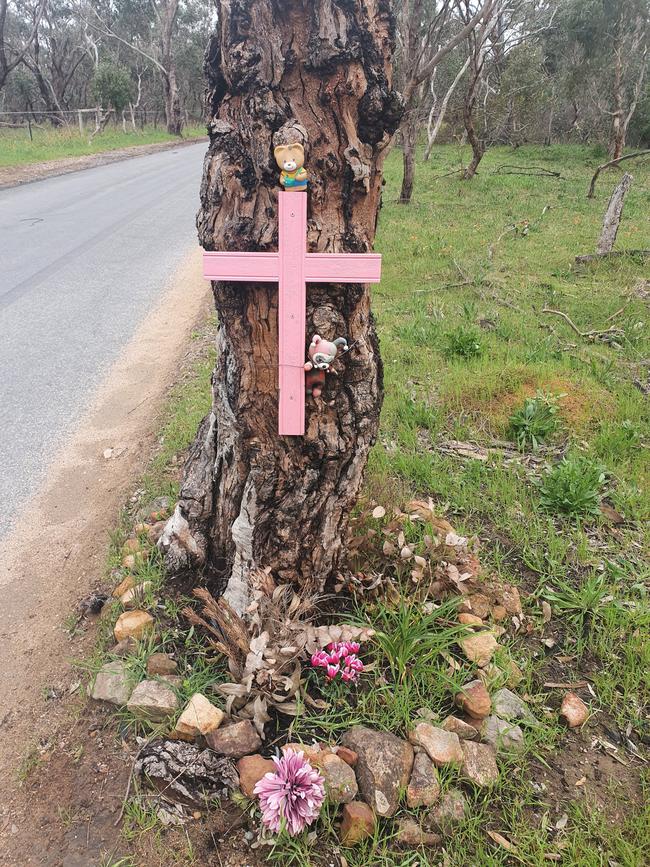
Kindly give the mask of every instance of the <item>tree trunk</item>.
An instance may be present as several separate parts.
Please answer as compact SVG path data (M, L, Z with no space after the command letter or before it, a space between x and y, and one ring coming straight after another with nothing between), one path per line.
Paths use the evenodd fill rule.
M614 53L614 74L613 93L614 109L612 121L612 129L609 150L609 155L611 160L615 160L622 156L625 144L625 135L623 97L623 67L620 47L617 47Z
M415 162L419 125L414 111L402 126L401 132L402 136L403 158L403 176L399 202L402 204L409 204L411 200L413 190L415 174Z
M612 251L616 238L622 215L625 198L632 184L633 176L626 172L621 180L615 188L610 198L603 222L601 233L597 247L597 253L602 255L610 253Z
M179 90L178 85L176 63L173 48L179 4L179 0L166 0L161 5L161 45L162 65L165 71L162 75L167 132L172 135L181 135L183 124Z
M185 468L179 503L160 541L170 572L197 571L241 613L247 605L251 571L268 567L275 578L316 590L342 566L348 515L357 497L369 451L377 435L382 396L382 368L367 286L358 285L310 285L307 294L308 335L316 332L329 339L345 335L352 349L338 363L337 376L329 375L322 398L307 398L305 437L278 436L278 377L277 285L213 282L213 292L219 319L212 413L203 421ZM371 251L382 187L382 166L386 148L401 118L402 102L392 89L390 60L395 42L389 0L364 0L358 3L287 0L281 8L272 0L219 1L219 28L206 53L210 145L205 159L198 224L200 241L206 250L277 250L277 196L279 172L272 157L274 144L302 141L310 180L308 246L311 252Z
M483 143L477 135L474 122L474 107L475 103L474 90L474 86L470 84L470 89L464 102L463 109L463 115L465 130L467 134L467 139L472 148L472 159L464 171L463 176L464 180L470 180L474 177L479 164L485 152L485 147Z

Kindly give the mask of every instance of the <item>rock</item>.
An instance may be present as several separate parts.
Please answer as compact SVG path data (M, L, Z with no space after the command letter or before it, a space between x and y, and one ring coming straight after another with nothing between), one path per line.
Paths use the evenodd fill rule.
M180 739L191 741L197 737L206 735L220 726L225 716L224 712L211 703L205 696L199 693L195 693L188 702L177 722L175 727L174 736Z
M355 767L358 761L358 757L357 753L346 747L340 746L336 748L336 754L344 761L353 768Z
M439 798L441 790L437 769L425 751L415 754L413 768L407 790L407 804L409 808L433 805Z
M144 680L135 687L127 704L128 710L135 715L153 722L161 722L173 716L178 707L178 700L175 692L168 686L162 682L151 680Z
M504 752L515 752L524 749L524 737L521 728L515 724L502 719L495 715L491 715L485 721L482 731L482 739L488 744L492 746L497 753Z
M458 622L463 625L474 626L483 626L483 620L479 617L473 614L465 612L463 612L458 615Z
M428 820L437 830L446 835L450 834L455 828L459 824L463 821L468 811L469 807L468 803L462 791L458 789L451 789L444 794L439 802L428 815Z
M131 575L127 575L115 588L112 593L113 597L119 598L136 585L136 580L135 576Z
M492 618L498 622L504 620L507 616L507 611L505 607L501 605L495 605L492 609Z
M276 769L274 762L258 754L242 757L237 763L237 769L239 777L241 791L247 798L254 798L254 788L258 781L267 773L274 773Z
M493 709L495 714L502 719L509 720L520 719L530 723L535 723L536 719L530 711L526 703L513 692L506 688L502 688L493 695Z
M142 550L142 546L140 540L136 538L130 538L123 544L122 551L123 555L134 554Z
M158 542L163 532L166 525L166 520L161 520L149 527L147 535L150 543L155 546Z
M322 750L320 746L314 744L308 745L296 742L292 742L282 746L282 752L285 753L289 750L296 752L303 752L304 758L308 760L313 767L319 767L325 755L329 753L329 750Z
M488 631L483 631L458 641L465 655L470 661L474 662L480 667L486 666L491 660L496 650L499 646L493 634Z
M121 605L127 610L131 610L144 603L147 593L153 586L153 582L148 580L136 585L128 590L119 597Z
M560 714L570 728L578 727L585 723L589 715L589 710L587 706L575 692L567 692L565 695L561 705Z
M489 715L492 705L489 694L485 686L481 680L477 679L465 685L461 688L460 692L456 694L454 701L461 709L471 716L478 719L482 719Z
M137 642L133 638L129 636L116 644L110 651L112 655L120 657L126 657L133 653L133 652L137 646Z
M249 720L243 720L212 731L206 735L206 741L208 745L214 752L235 759L254 753L261 747L262 742L255 728Z
M423 846L433 846L438 845L441 841L441 837L437 834L423 830L419 824L413 819L407 817L398 819L395 839L398 846L413 848L417 848Z
M459 739L464 740L473 740L478 738L478 730L472 725L450 714L442 723L442 727L445 731L452 732L458 735Z
M153 616L142 610L134 610L125 612L121 614L116 623L114 629L114 635L117 642L130 637L137 640L143 637L146 632L153 630L154 624Z
M96 676L91 695L94 700L108 702L120 706L127 704L133 688L129 683L128 671L125 664L120 659L104 664Z
M501 590L500 594L500 599L501 603L506 610L508 614L522 618L523 612L519 592L517 588L509 584L505 584Z
M498 779L498 771L494 752L491 746L470 741L463 741L462 746L464 757L462 772L464 778L481 787L493 785Z
M359 790L354 770L344 760L334 753L326 753L319 765L320 772L325 782L326 793L330 801L334 803L348 803L354 800Z
M490 614L490 600L483 594L479 593L475 593L467 597L465 601L469 606L471 613L480 618L484 619Z
M434 764L439 767L451 764L461 764L463 760L463 755L458 734L435 727L425 722L419 722L410 733L409 738L412 743L424 749Z
M364 800L373 807L380 816L393 816L398 807L400 792L406 789L413 764L414 754L410 744L389 733L375 731L362 726L355 726L342 737L342 744L358 754L356 774L361 794Z
M367 804L360 801L353 801L343 807L343 819L340 831L340 839L343 846L353 846L365 839L374 835L376 821L372 810Z
M167 654L161 652L157 652L150 655L147 661L147 674L153 676L174 675L177 671L177 662Z

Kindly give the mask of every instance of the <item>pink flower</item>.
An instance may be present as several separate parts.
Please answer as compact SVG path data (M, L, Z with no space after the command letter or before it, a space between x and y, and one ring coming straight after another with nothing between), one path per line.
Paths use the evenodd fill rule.
M361 648L358 642L331 642L326 648L313 654L311 658L311 665L316 668L320 667L326 669L327 680L334 680L340 672L343 682L351 682L357 679L360 672L364 671L364 664L356 655Z
M263 824L273 832L279 833L284 823L290 836L295 836L317 819L325 796L324 780L305 758L302 751L287 750L281 758L273 757L277 769L275 773L268 773L255 785L254 792L259 798Z

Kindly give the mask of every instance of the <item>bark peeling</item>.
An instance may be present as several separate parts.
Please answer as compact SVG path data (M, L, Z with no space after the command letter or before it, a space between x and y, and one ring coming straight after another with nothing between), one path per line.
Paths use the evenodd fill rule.
M382 367L367 286L319 285L308 286L308 335L317 332L330 339L345 334L352 348L340 361L320 400L307 400L307 427L304 439L277 436L277 288L274 284L212 283L219 319L212 413L202 425L186 465L179 503L162 541L171 572L200 569L219 590L227 586L228 599L240 612L245 605L249 569L270 567L276 579L319 588L340 567L348 514L356 499L369 452L377 434L382 397ZM309 2L263 0L221 0L219 27L206 52L210 145L205 161L197 226L201 243L208 250L277 250L277 172L272 147L283 141L303 141L309 177L308 247L311 252L366 252L372 249L380 200L384 154L401 115L401 99L391 86L391 58L394 42L393 22L388 0L313 0ZM188 544L187 531L199 542Z

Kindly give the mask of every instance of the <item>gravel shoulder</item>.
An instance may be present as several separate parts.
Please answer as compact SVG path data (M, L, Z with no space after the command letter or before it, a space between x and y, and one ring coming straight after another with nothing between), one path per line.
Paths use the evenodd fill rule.
M47 178L87 169L157 152L188 146L207 139L202 137L140 145L136 145L125 148L94 154L16 166L0 167L0 189L18 186Z
M162 301L144 321L109 372L93 404L66 445L52 462L53 468L40 492L28 504L13 531L0 543L0 590L3 599L0 646L0 789L3 793L0 817L0 864L59 864L56 859L14 860L9 852L26 852L35 842L33 825L20 781L20 769L36 748L41 759L49 754L43 747L71 708L59 711L53 697L75 695L74 684L80 680L70 658L83 658L94 638L71 642L63 624L78 601L102 581L110 533L120 511L152 451L160 424L160 412L169 388L183 372L191 332L206 319L210 308L209 288L202 278L200 252L196 249L176 272ZM103 457L107 449L113 450L110 460Z

